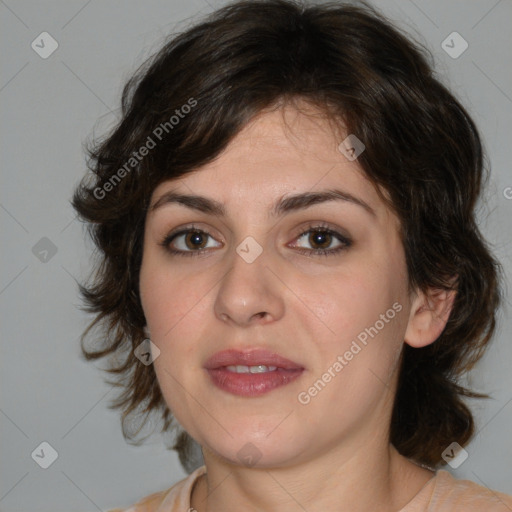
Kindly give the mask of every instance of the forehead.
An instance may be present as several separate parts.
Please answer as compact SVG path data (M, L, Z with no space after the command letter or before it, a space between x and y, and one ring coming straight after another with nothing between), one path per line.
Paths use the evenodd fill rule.
M380 216L388 217L389 209L377 192L375 185L367 178L356 160L350 161L338 148L347 135L342 126L335 126L318 110L307 107L300 110L290 106L258 114L238 133L215 160L179 178L165 181L154 190L151 206L155 205L164 193L171 191L206 196L226 205L226 211L257 205L267 210L275 206L277 200L288 195L325 190L340 189L366 203Z

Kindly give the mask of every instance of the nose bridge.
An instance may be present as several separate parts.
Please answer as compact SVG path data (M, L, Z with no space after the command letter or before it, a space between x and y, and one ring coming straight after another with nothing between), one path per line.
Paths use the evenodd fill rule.
M258 243L255 238L248 236L233 249L233 253L229 261L230 267L221 280L220 286L215 300L215 313L219 318L224 319L228 318L235 323L244 324L251 321L253 317L262 318L266 317L275 319L282 314L283 304L280 295L278 282L268 268L271 264L271 253Z

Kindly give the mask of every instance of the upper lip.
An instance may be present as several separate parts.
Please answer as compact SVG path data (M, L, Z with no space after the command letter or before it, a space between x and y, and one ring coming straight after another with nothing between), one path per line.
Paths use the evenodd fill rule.
M284 369L304 369L301 365L268 350L264 349L241 350L229 349L216 353L208 359L204 365L204 368L211 369L234 365L254 366L258 365L273 366Z

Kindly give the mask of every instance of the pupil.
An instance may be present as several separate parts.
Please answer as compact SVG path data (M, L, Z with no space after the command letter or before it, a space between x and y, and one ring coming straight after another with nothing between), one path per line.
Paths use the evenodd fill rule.
M330 234L323 232L315 232L317 233L312 235L313 240L313 244L320 245L329 245L329 243L325 243L329 241Z
M202 235L201 233L197 232L191 232L188 238L189 240L195 248L196 248L205 244L201 243Z

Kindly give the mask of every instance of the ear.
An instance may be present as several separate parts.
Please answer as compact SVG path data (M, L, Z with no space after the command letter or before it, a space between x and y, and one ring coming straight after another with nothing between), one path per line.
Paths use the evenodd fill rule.
M413 347L418 348L426 346L436 341L444 329L451 313L456 294L456 290L430 289L428 293L416 292L412 305L409 319L404 339L407 344Z

